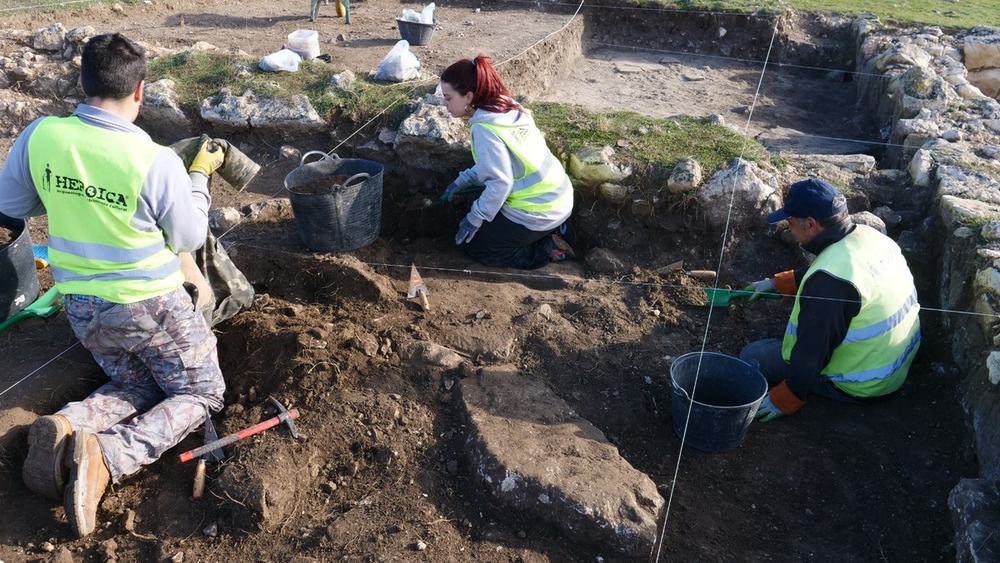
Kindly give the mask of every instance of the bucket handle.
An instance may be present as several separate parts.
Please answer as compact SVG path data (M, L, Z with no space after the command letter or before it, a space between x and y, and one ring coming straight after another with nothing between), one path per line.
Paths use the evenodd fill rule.
M299 166L303 166L307 158L312 155L321 155L324 157L319 161L330 159L337 159L341 158L334 152L327 153L322 151L315 150L313 151L309 151L302 155Z
M341 158L334 152L327 153L322 151L315 150L313 151L309 151L302 155L299 166L300 167L304 166L308 157L312 155L322 155L323 158L317 160L317 162L334 159L338 160ZM294 193L292 189L288 187L288 177L287 175L283 183L283 188L288 191Z
M346 189L350 187L353 187L352 182L355 180L360 178L362 181L354 185L359 185L365 182L370 178L370 174L366 172L362 172L354 175L350 177L343 183L342 188Z

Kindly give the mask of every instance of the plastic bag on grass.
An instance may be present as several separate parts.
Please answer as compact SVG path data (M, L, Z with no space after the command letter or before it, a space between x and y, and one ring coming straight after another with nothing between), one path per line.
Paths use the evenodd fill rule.
M417 58L409 49L409 43L405 40L399 40L386 56L380 64L378 71L374 75L374 80L397 82L401 82L419 77L419 68L420 64Z
M297 52L284 48L277 52L264 56L259 63L261 70L273 72L279 71L294 72L298 70L302 58Z

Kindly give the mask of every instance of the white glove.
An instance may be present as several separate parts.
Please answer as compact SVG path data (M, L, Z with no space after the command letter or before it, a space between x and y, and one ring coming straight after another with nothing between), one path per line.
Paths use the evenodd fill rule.
M751 283L745 289L745 291L753 291L753 295L749 297L748 301L751 302L761 298L763 294L770 293L776 293L777 289L773 279L768 278Z

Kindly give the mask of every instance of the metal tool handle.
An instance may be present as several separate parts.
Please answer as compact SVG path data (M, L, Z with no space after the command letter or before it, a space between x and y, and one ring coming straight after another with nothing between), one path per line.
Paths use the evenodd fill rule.
M182 453L179 457L181 463L186 462L212 451L266 430L284 422L287 419L296 420L299 414L297 409L290 409L287 414L283 413L270 419L266 420L255 425L195 449Z
M196 469L193 485L192 498L198 499L203 498L206 474L206 461L203 459L199 459Z

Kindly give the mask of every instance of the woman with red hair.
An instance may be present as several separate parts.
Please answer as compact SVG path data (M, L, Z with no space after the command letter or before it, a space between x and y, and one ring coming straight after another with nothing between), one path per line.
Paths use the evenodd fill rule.
M445 196L451 202L457 193L471 186L484 186L482 193L473 203L469 212L461 221L455 240L471 258L488 265L529 269L540 267L551 261L561 261L574 255L568 242L573 242L573 234L568 222L573 206L573 187L561 164L548 148L530 113L514 100L487 56L481 54L474 59L463 59L449 66L441 75L440 86L449 113L454 117L470 117L469 122L474 166L462 172L446 189Z

